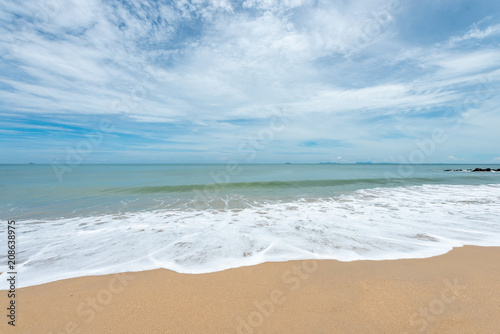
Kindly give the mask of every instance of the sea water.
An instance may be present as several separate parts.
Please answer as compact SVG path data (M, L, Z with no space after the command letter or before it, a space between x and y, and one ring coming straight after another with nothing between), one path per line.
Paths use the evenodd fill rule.
M66 278L162 268L184 273L205 273L266 262L303 259L372 260L431 257L464 245L500 246L500 172L447 172L443 170L499 166L477 165L434 165L260 164L242 165L220 164L138 164L134 165L80 165L62 172L51 165L0 165L0 235L6 235L8 220L16 220L18 287L34 285ZM0 273L8 272L6 238L0 256ZM0 290L6 287L5 274L0 276Z

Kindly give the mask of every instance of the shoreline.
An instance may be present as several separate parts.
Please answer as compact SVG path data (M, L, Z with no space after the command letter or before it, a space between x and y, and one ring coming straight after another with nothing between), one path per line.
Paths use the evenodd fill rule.
M334 260L313 260L274 262L204 274L180 274L166 269L73 278L17 289L17 309L16 328L7 325L8 318L4 316L0 327L2 333L182 333L384 333L460 333L471 332L494 333L500 328L500 260L500 247L463 246L442 255L421 259L410 259L342 262ZM8 304L7 293L3 289L1 302L5 309Z

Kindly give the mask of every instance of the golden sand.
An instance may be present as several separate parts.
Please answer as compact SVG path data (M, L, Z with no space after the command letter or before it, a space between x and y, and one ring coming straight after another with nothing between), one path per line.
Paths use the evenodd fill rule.
M434 258L405 260L340 262L331 260L294 261L264 264L199 275L180 274L167 270L158 270L64 280L18 290L16 328L7 325L8 318L4 315L0 328L2 333L255 333L500 333L500 248L464 247ZM7 296L5 291L1 291L2 308L6 315Z

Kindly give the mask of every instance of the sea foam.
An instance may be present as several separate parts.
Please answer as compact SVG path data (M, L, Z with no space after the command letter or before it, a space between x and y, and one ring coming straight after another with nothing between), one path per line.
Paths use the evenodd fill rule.
M246 209L165 209L122 214L41 221L33 220L17 221L18 251L18 287L30 286L66 278L162 268L184 273L205 273L266 262L305 259L334 259L342 261L420 258L438 255L463 245L500 246L500 185L425 185L409 187L364 189L329 198L303 199L285 202L251 203ZM0 255L0 272L7 272L5 255ZM6 280L0 277L0 289L6 289Z

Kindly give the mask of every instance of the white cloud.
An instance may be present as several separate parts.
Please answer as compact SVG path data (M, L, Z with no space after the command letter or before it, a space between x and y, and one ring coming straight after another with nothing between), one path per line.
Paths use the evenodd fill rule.
M372 14L374 10L387 8L386 2L357 1L346 5L321 4L315 7L303 7L308 1L247 1L245 5L264 11L261 15L251 16L244 13L216 16L220 12L233 12L229 1L177 1L174 7L164 5L154 8L150 5L131 2L132 12L117 3L112 7L95 0L87 3L68 1L44 10L45 16L31 25L21 34L14 32L5 34L16 41L13 49L6 44L2 45L6 57L20 63L19 69L33 78L35 83L13 78L2 80L18 92L0 92L0 96L18 110L29 111L43 105L52 112L101 113L119 113L110 107L117 98L136 105L136 99L129 96L143 88L137 79L145 67L152 66L155 78L159 83L155 91L148 91L148 97L141 100L141 108L127 108L130 115L139 120L164 117L167 122L177 117L220 118L266 116L278 105L298 106L313 111L353 109L340 107L328 108L321 104L330 103L343 91L324 84L315 84L322 76L313 65L316 59L329 54L353 52L353 41L366 38L366 26L377 20ZM188 38L191 42L178 45L171 40L182 22L199 16L209 21L200 35ZM39 5L30 4L8 8L13 12L29 17L40 10ZM362 99L372 90L381 90L375 87L358 91L346 91L344 104L356 105L349 97L355 95ZM296 9L301 13L294 19L281 11ZM150 17L162 13L163 21L155 25ZM175 66L162 67L161 62L175 60ZM155 45L170 45L175 48L160 49ZM21 103L13 103L21 93L23 98ZM53 34L61 37L54 39L46 34Z
M242 5L246 8L251 8L272 11L288 10L297 7L312 3L312 0L245 0Z
M86 2L54 0L55 6L41 11L45 15L34 21L24 19L0 26L0 51L13 67L0 78L0 82L9 89L0 90L0 99L12 112L54 115L126 114L127 120L146 123L195 122L200 133L214 141L204 140L213 147L256 133L258 126L238 127L221 127L227 120L265 118L282 109L294 124L276 136L278 140L338 139L378 151L373 139L382 134L390 141L392 136L401 137L393 146L398 150L406 149L411 140L403 137L417 136L439 125L439 120L418 119L419 115L431 110L450 108L463 102L467 92L475 92L485 74L491 73L490 89L499 81L500 52L492 46L458 50L457 45L469 40L478 41L498 34L500 24L481 29L474 27L464 35L424 48L400 44L395 37L398 11L390 7L391 1L312 2L307 0L247 0L243 4L247 11L227 0L179 0L169 4L129 1L130 10L122 4L94 0ZM470 130L473 135L490 126L487 120L474 116L500 105L490 97L491 103L462 109L465 124L478 130ZM2 19L14 14L32 18L44 3L29 2L21 4L6 2L0 4ZM366 121L376 117L389 117L395 133ZM174 134L176 140L200 141L200 135ZM348 151L339 151L329 156L353 157ZM140 133L132 128L125 131ZM488 121L496 121L490 114Z
M454 75L454 76L466 74L483 72L487 70L496 70L500 65L500 51L493 49L491 50L484 50L458 54L443 54L437 55L435 59L430 59L431 63L443 68L443 75Z
M500 24L496 24L498 25L493 25L489 26L485 29L481 30L476 26L472 27L468 32L460 36L454 36L448 40L448 46L455 46L465 41L473 40L482 39L500 34Z

